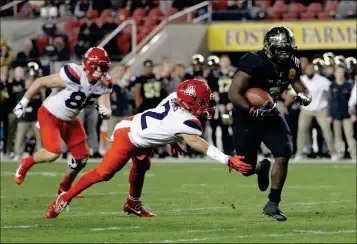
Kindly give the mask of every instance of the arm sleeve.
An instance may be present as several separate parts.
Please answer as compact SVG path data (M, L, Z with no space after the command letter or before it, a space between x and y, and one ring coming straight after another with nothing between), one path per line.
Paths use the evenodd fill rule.
M349 107L351 107L356 106L357 102L357 81L354 85L354 86L351 92L351 96L348 103Z
M246 73L251 76L254 74L258 67L259 63L259 58L256 54L252 53L247 53L240 59L238 67L238 70Z
M78 71L77 73L77 69L75 64L68 64L64 66L60 69L60 70L59 74L63 81L64 80L67 84L71 83L75 83L79 85L80 85L80 76Z

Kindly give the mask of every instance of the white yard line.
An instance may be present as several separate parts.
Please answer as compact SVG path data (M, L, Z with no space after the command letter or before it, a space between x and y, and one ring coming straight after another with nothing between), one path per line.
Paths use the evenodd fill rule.
M114 226L110 227L96 228L92 228L91 231L105 231L125 229L139 229L143 227L141 226L130 226L126 227L128 226L122 227L117 226Z
M218 237L203 237L193 238L183 239L167 240L153 241L149 241L149 243L168 243L185 242L206 241L215 241L227 239L238 239L247 238L268 237L285 237L289 236L308 235L327 235L340 234L344 234L357 233L357 231L355 230L349 230L327 231L310 231L308 230L304 232L278 233L268 234L246 235L223 236Z
M1 226L1 229L20 229L33 228L46 227L50 227L54 225L41 225L35 224L37 225L27 225L11 226Z
M234 231L238 229L234 228L230 228L224 229L225 228L221 229L216 229L200 230L188 230L189 233L200 233L209 232L213 232L228 231Z

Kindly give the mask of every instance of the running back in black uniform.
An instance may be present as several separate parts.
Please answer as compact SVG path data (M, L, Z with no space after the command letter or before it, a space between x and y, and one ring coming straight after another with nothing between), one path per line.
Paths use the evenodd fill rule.
M290 130L284 118L280 113L263 119L257 119L245 111L240 108L236 108L233 112L233 119L234 141L235 149L237 154L246 156L246 161L254 165L257 161L257 153L262 141L270 150L274 157L285 157L290 158L292 153L292 138ZM285 91L291 83L301 76L300 60L292 56L289 62L279 65L274 64L269 60L264 51L248 53L242 57L239 63L238 70L247 74L251 77L248 88L261 88L265 90L275 99Z
M261 88L266 91L275 99L281 94L291 85L298 94L296 98L302 105L308 105L311 101L307 90L300 80L301 70L299 61L293 54L296 49L293 33L288 29L284 27L274 27L267 32L264 38L264 48L260 51L248 53L240 59L238 71L233 80L229 93L229 98L235 107L233 114L233 134L234 146L237 154L245 156L244 160L252 165L254 170L245 176L254 174L258 174L258 185L261 191L265 191L269 185L269 174L271 162L267 159L257 163L257 153L262 141L269 148L275 159L275 163L273 167L271 190L269 196L269 200L263 210L265 214L270 216L279 221L283 221L287 220L286 216L280 211L279 207L282 189L284 185L287 174L287 165L292 153L292 138L290 130L285 120L275 107L271 108L264 106L261 108L255 108L250 105L244 95L249 88Z

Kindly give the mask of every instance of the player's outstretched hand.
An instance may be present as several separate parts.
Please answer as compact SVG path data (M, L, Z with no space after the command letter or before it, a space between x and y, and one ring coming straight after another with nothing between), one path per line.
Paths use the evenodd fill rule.
M97 110L102 119L108 119L110 116L111 115L109 110L102 105L96 105L95 107Z
M311 98L307 95L306 95L303 93L298 93L296 97L295 95L295 99L294 97L295 101L296 101L302 105L305 106L309 105L311 102Z
M272 102L268 101L264 103L264 105L260 108L256 108L252 107L249 113L253 116L257 118L262 118L274 115L275 114L278 112L276 108L276 104L275 103L271 109L270 107Z
M14 114L19 118L23 117L25 114L25 110L29 101L28 99L24 98L15 106L15 108L13 110Z
M182 155L186 154L186 152L179 143L172 143L174 144L170 144L171 149L171 153L174 155L178 155L178 154Z
M237 156L233 157L229 157L228 164L229 170L230 173L232 169L234 169L239 172L243 174L249 174L252 170L252 166L249 164L242 161L243 158L244 160L244 156Z

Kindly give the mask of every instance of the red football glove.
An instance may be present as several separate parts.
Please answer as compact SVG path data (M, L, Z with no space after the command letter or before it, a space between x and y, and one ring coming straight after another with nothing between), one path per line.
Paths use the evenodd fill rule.
M171 153L174 155L179 155L177 154L184 155L186 152L179 143L172 143L174 144L170 144L171 149Z
M229 171L230 173L232 169L234 169L239 172L243 174L247 174L251 172L252 170L252 166L249 164L242 161L240 160L245 158L243 157L245 156L237 156L233 157L229 157L228 163Z

